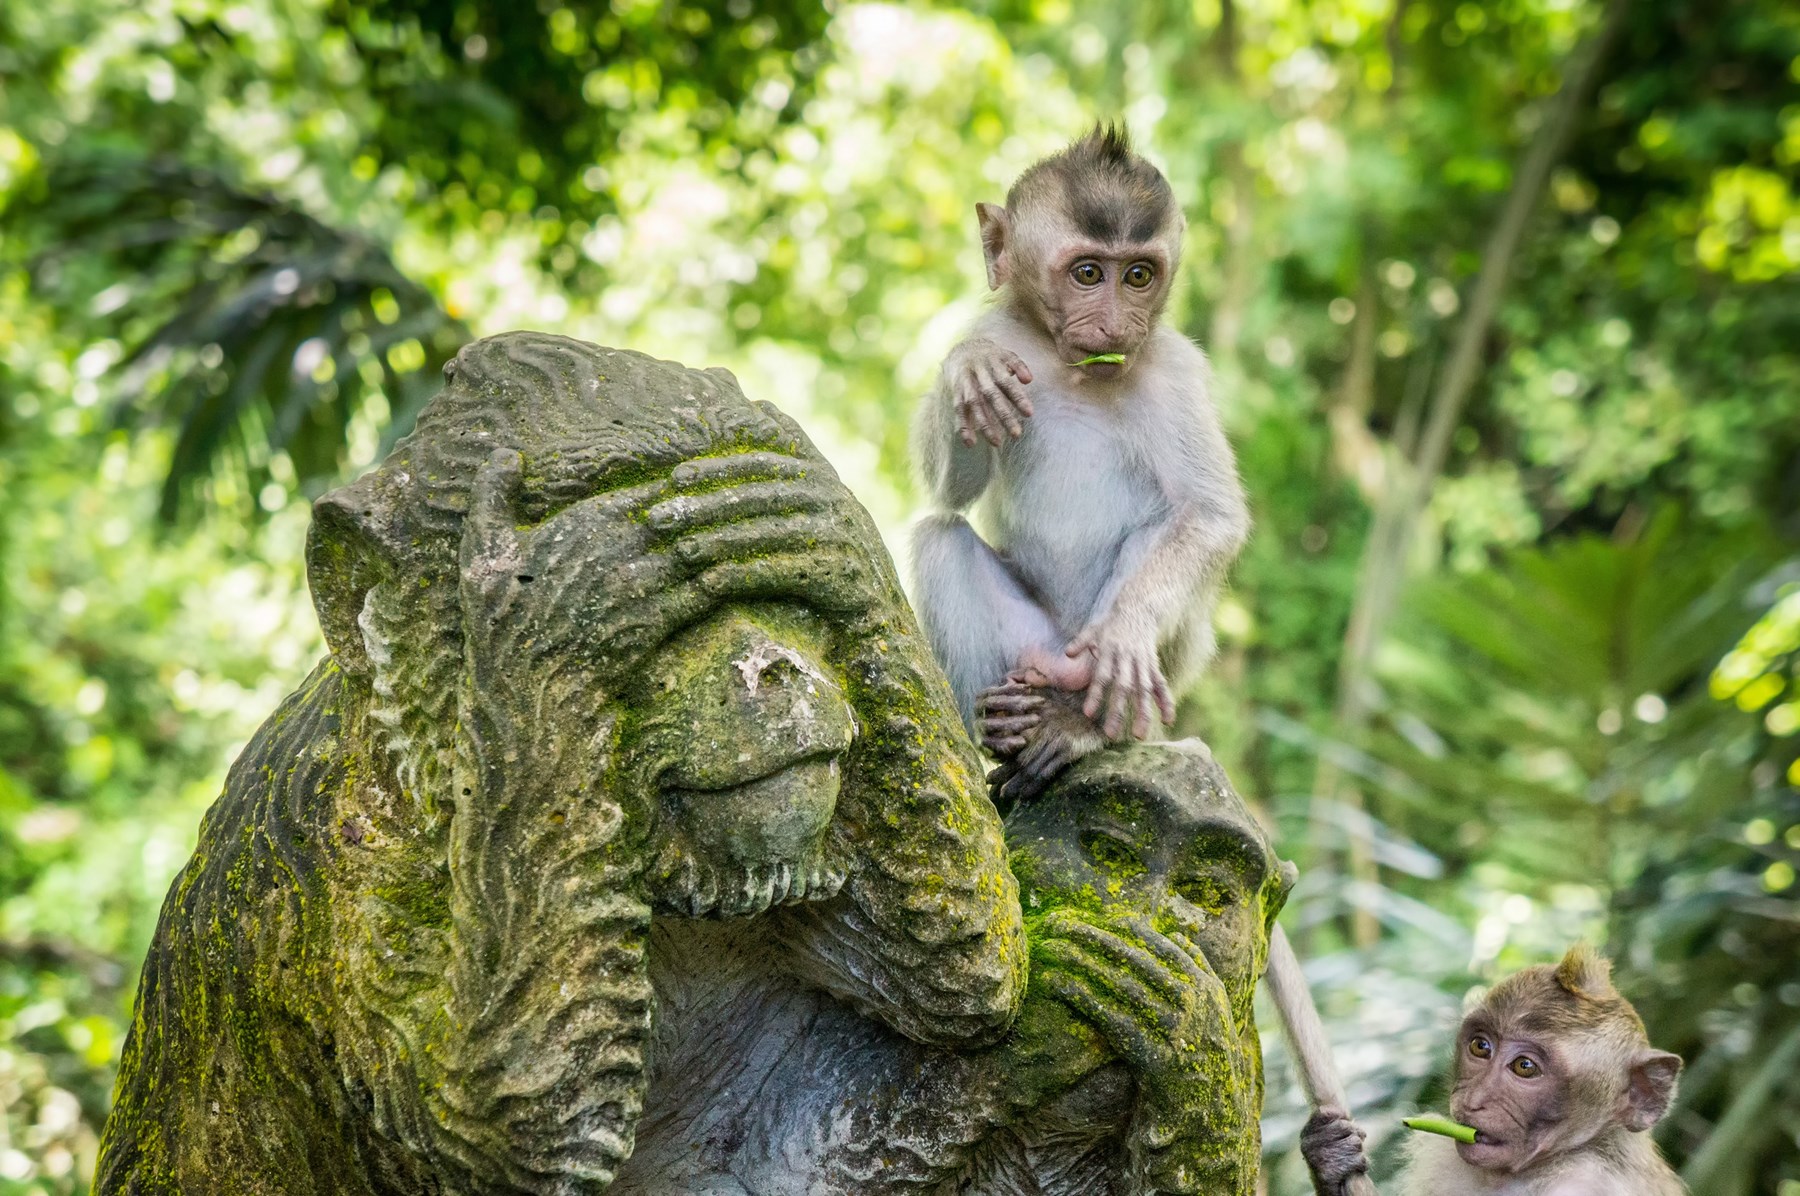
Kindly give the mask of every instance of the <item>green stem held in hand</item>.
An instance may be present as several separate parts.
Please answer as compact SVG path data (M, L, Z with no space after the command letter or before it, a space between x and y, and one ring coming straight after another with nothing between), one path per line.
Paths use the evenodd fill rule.
M1472 1143L1476 1140L1477 1129L1434 1115L1425 1115L1403 1119L1403 1124L1412 1130L1447 1136L1464 1143Z

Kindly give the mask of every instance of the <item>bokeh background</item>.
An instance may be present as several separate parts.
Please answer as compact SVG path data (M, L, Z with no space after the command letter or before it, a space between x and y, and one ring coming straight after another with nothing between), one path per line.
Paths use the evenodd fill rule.
M804 422L900 548L919 501L905 451L908 410L984 297L972 205L1101 117L1123 117L1184 198L1191 226L1173 318L1210 350L1259 525L1219 616L1222 660L1182 707L1182 729L1207 736L1306 872L1287 916L1388 1169L1398 1113L1436 1100L1462 993L1585 935L1606 945L1659 1043L1688 1059L1680 1101L1658 1136L1702 1196L1800 1195L1800 152L1800 10L1779 0L1001 0L969 7L744 0L60 0L0 4L0 1195L85 1192L139 964L162 897L234 752L322 650L299 571L308 499L373 463L436 387L442 360L470 336L530 326L730 369ZM1303 1191L1293 1144L1302 1109L1271 1034L1270 1190Z

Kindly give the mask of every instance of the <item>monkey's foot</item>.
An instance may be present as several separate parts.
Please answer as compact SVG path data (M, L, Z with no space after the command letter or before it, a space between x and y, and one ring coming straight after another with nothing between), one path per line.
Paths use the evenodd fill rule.
M1026 650L1021 656L1018 668L1009 673L1007 680L1022 682L1028 686L1074 692L1088 689L1094 679L1095 659L1091 652L1084 652L1072 658L1063 651L1035 647Z
M1021 733L1026 742L1012 751L988 777L992 799L1003 808L1039 793L1065 768L1108 742L1100 730L1075 704L1056 691L1037 690L1038 697L1045 699L1035 710L1035 727ZM1002 690L1015 685L1028 694L1031 690L1017 682L1009 682Z
M975 701L982 745L998 758L1007 759L1027 747L1032 732L1040 725L1047 698L1016 672L1004 682L982 692Z

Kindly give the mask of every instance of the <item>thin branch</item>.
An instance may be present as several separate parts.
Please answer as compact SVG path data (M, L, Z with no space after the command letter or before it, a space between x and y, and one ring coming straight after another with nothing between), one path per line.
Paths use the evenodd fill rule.
M1519 249L1554 168L1569 145L1609 49L1622 31L1631 0L1610 0L1597 30L1572 55L1562 87L1516 168L1512 186L1482 252L1480 268L1447 363L1431 399L1411 468L1400 467L1390 492L1393 500L1379 504L1366 548L1341 660L1334 716L1338 738L1355 743L1371 716L1371 662L1400 598L1416 531L1447 460L1452 439L1480 374L1492 328ZM1341 791L1341 776L1332 764L1321 760L1313 788L1319 799L1358 804L1360 798ZM1372 846L1352 833L1346 846L1352 872L1362 877L1371 869ZM1358 945L1371 944L1379 930L1371 917L1358 915L1353 930Z

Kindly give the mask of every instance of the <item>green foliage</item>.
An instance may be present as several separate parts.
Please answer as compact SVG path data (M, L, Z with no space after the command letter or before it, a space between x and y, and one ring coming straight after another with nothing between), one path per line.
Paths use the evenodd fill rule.
M1101 4L1090 0L998 0L965 8L747 0L499 6L408 0L83 0L0 6L0 1195L80 1191L148 927L229 757L318 651L298 568L299 498L370 464L434 386L441 360L465 336L531 326L734 369L749 393L795 413L898 546L915 503L905 445L908 411L983 296L971 206L1097 117L1123 115L1187 202L1189 237L1174 319L1208 346L1259 524L1219 618L1222 659L1181 713L1282 825L1284 854L1317 860L1286 915L1309 944L1355 1099L1390 1145L1399 1107L1427 1100L1458 990L1592 934L1608 942L1657 1039L1691 1064L1664 1144L1721 1195L1789 1196L1800 1175L1793 1078L1764 1074L1796 1026L1794 870L1800 863L1800 615L1794 594L1800 503L1799 15L1773 0L1637 3L1525 238L1408 572L1412 583L1359 694L1375 712L1367 733L1334 724L1343 641L1376 508L1406 474L1487 236L1571 53L1599 20L1596 1ZM1275 1060L1267 1135L1278 1192L1294 1192L1295 1098ZM1310 800L1321 757L1359 783L1367 812ZM1348 883L1324 866L1346 833L1371 843L1376 881ZM1382 939L1353 949L1339 932L1351 904L1374 910Z

